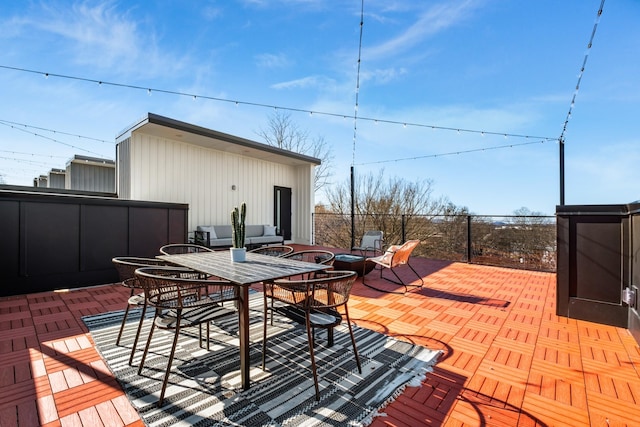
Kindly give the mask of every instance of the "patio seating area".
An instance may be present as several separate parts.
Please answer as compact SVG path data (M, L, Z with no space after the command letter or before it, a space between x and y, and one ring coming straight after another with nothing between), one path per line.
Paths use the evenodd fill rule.
M385 409L386 416L375 418L372 426L464 425L553 426L634 425L640 417L640 349L628 331L624 329L556 316L556 274L468 264L413 257L410 263L424 282L423 288L412 288L405 294L383 293L364 286L359 277L351 290L349 313L352 323L445 353L420 387L409 387ZM0 426L140 426L144 425L95 348L81 316L125 309L131 291L118 284L72 290L0 298ZM407 268L399 267L396 272L404 282L415 283L415 275ZM388 288L389 282L372 273L367 278L367 283ZM294 244L296 250L319 249Z

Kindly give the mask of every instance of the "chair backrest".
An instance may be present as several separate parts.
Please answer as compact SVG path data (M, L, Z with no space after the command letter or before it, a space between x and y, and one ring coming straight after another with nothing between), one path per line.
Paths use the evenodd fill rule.
M284 245L272 245L266 246L259 247L247 252L257 253L270 256L281 257L294 252L294 248L290 246Z
M133 287L138 287L135 275L135 270L141 267L156 266L167 266L166 262L162 260L154 258L131 257L126 256L122 257L115 257L111 259L117 271L120 279L123 283L123 285Z
M352 271L346 271L329 270L318 272L312 279L298 280L279 279L274 281L276 287L293 290L297 293L304 289L308 296L298 299L309 309L332 308L347 304L349 299L351 290L357 277L357 273Z
M226 281L220 280L202 279L190 269L176 267L172 268L142 267L135 270L135 275L149 302L157 307L166 308L183 308L189 306L197 305L204 294L210 302L214 299L216 303L228 301L236 301L239 295L238 286Z
M361 241L360 248L364 248L381 251L382 249L383 235L384 235L383 231L377 230L372 231L367 231L363 236Z
M165 245L160 248L160 252L165 255L184 254L189 253L208 252L212 252L212 250L204 246L193 244L169 244Z
M388 251L394 248L393 255L391 261L391 268L409 263L409 258L414 249L417 247L420 242L419 240L409 240L400 246L390 247Z
M296 251L283 256L283 258L289 258L302 261L313 263L329 265L333 265L335 254L329 251L323 250L303 250L299 251Z

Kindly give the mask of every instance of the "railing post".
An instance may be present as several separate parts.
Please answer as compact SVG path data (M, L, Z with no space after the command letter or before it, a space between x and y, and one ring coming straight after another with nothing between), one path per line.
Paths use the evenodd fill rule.
M355 247L355 201L354 178L354 168L355 167L351 166L350 171L350 186L351 208L351 248Z
M406 237L405 220L405 214L402 214L401 221L401 229L402 243L403 245L406 241Z
M472 258L472 242L471 238L472 238L471 226L472 222L471 219L471 215L467 215L467 262L470 263Z

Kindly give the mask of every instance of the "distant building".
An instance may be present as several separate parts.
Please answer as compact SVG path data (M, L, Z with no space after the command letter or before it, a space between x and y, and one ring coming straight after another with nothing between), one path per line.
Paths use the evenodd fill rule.
M114 193L116 188L116 180L115 163L113 160L76 155L72 159L67 162L65 177L65 189L110 193Z
M52 188L65 189L65 179L66 171L63 169L57 169L53 168L49 173L48 178L48 187Z
M38 177L34 178L34 187L42 187L47 188L48 186L48 179L47 175L41 175Z
M108 159L98 158L76 155L66 163L66 169L62 169L52 168L48 174L34 178L34 187L42 188L61 189L73 191L84 191L102 193L115 193L116 185L115 179L116 175L115 168L115 161Z

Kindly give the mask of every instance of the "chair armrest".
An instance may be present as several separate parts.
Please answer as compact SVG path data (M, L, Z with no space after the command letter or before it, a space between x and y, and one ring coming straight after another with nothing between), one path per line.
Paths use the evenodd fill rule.
M210 232L208 231L201 231L197 230L195 231L194 232L194 237L195 243L204 246L209 247L211 246L210 237Z

